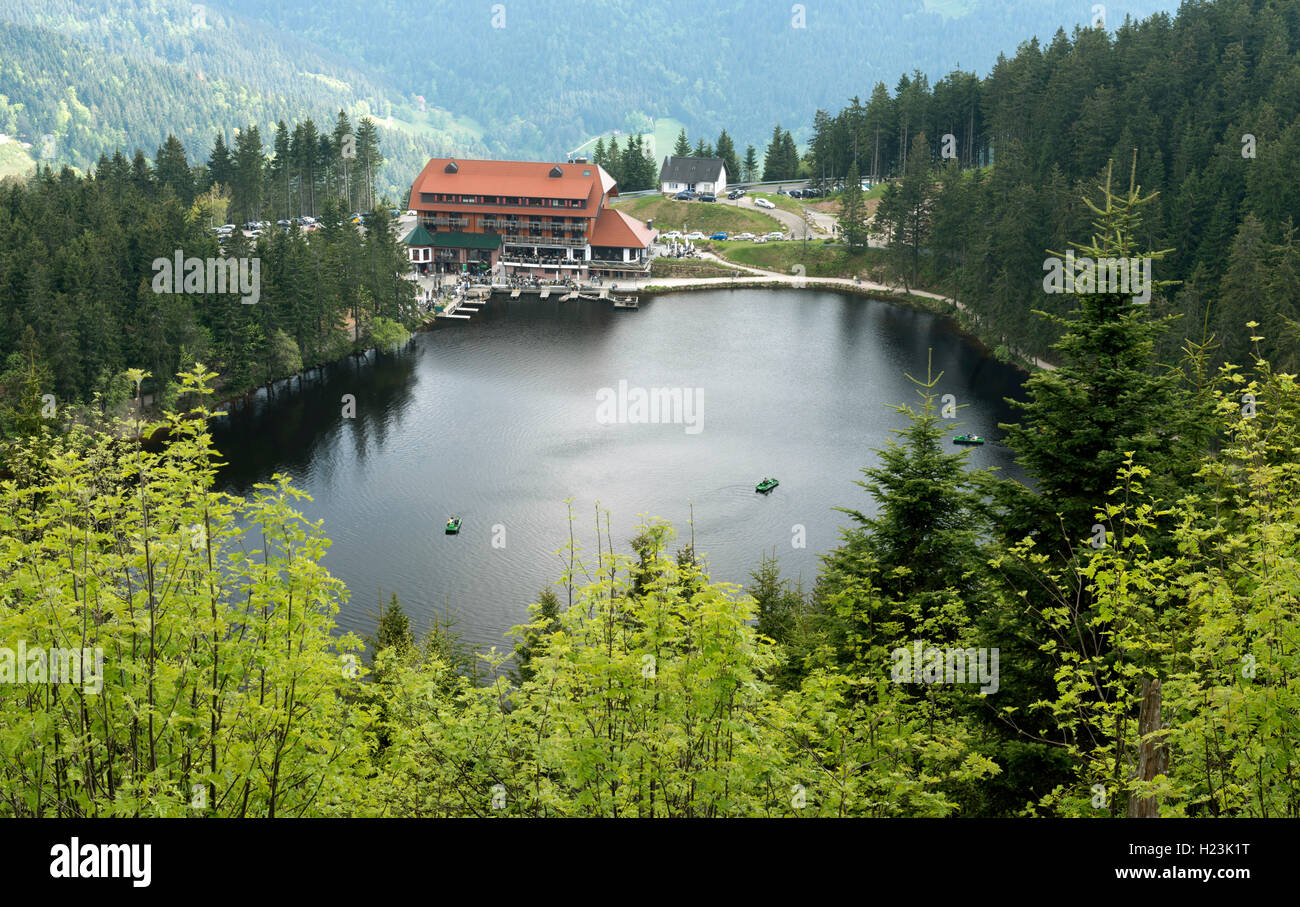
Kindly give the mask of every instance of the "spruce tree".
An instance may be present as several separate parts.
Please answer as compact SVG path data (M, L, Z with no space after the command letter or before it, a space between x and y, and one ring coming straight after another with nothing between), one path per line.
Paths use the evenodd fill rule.
M772 137L766 149L763 167L762 181L769 182L788 178L785 174L785 162L783 158L783 130L778 123L774 128Z
M159 148L155 158L155 176L160 188L169 189L186 207L192 202L195 192L194 177L187 160L184 146L175 135L169 134L164 144Z
M741 172L733 141L724 128L718 137L714 154L723 161L726 168L726 178L729 183L741 181Z
M230 187L233 181L234 167L229 149L222 134L218 133L215 140L207 165L211 183Z
M691 155L691 146L685 129L682 128L676 140L673 151L673 155L683 157Z
M1173 318L1153 314L1152 306L1107 287L1105 292L1077 292L1077 309L1061 317L1038 312L1060 328L1062 336L1052 347L1053 369L1037 371L1026 383L1027 400L1010 402L1020 414L1018 423L1003 426L1006 442L1033 479L1034 494L1027 499L1033 512L1019 514L1008 527L1018 538L1028 533L1066 557L1081 539L1091 536L1095 512L1102 507L1120 469L1131 451L1139 464L1151 468L1171 493L1184 482L1187 469L1178 463L1192 459L1178 435L1173 418L1179 409L1177 373L1156 369L1154 346ZM1086 243L1072 243L1080 257L1096 262L1105 259L1151 259L1153 274L1167 251L1139 253L1137 242L1142 210L1155 196L1142 196L1132 177L1127 193L1113 193L1109 170L1099 206L1086 202L1096 217L1093 237ZM1156 290L1169 283L1153 279Z
M861 179L856 161L851 163L840 202L839 224L842 237L851 250L858 250L866 247L868 242L868 231L866 209L861 186Z

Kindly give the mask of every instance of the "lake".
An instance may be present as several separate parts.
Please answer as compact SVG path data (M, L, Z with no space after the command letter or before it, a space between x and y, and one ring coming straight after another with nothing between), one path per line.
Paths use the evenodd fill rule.
M790 289L726 289L644 297L639 311L613 310L609 303L495 299L469 322L443 321L401 351L334 365L302 382L281 383L272 399L263 393L214 426L214 439L227 464L218 475L221 489L240 495L280 471L313 497L299 506L334 542L323 563L352 590L337 619L343 629L370 634L381 599L396 591L416 630L427 629L434 614L450 612L467 642L506 647L505 630L525 619L527 605L562 573L558 551L568 540L565 498L572 498L579 543L595 556L595 505L609 511L613 538L625 552L642 515L670 520L684 545L693 504L695 544L714 580L745 584L763 554L775 552L786 575L811 587L822 554L836 545L845 517L835 506L870 510L872 501L854 482L906 420L886 404L920 402L906 374L925 378L928 350L942 379L936 388L963 406L950 434L969 431L990 439L969 460L1020 477L995 425L1013 416L1003 398L1021 395L1023 373L989 358L944 318L891 303L841 293ZM655 422L637 405L636 396L655 388L678 389L681 407L661 407ZM770 495L755 494L754 484L769 475L781 481ZM459 536L443 534L450 515L464 518ZM355 398L355 416L343 417L345 394Z

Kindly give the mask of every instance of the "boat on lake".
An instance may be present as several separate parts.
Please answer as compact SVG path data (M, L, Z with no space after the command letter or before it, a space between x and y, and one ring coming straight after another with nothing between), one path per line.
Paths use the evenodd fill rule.
M458 534L461 523L461 517L452 517L447 520L445 530L445 534Z
M967 435L965 434L956 436L952 439L954 444L975 446L983 445L986 441L980 436L971 434Z
M756 493L768 493L779 485L779 481L774 478L765 478L755 486Z

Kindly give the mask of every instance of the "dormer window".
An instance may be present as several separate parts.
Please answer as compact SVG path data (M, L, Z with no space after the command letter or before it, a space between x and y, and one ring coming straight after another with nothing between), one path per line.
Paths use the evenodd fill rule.
M454 174L458 172L458 165L453 159L446 164L444 168L444 172L450 174Z
M555 165L550 171L548 175L551 178L557 178L562 177L563 173L562 169L559 165Z

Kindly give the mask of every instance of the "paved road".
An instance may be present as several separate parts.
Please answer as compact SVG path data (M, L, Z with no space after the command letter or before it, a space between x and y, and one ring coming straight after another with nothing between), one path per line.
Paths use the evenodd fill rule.
M786 232L794 239L815 238L819 235L815 224L811 225L814 229L809 229L802 218L781 208L769 209L762 208L756 205L753 198L748 194L738 199L733 199L720 198L718 203L731 205L756 211L776 219L784 227ZM831 229L826 225L821 235L829 235Z
M800 199L791 199L802 208L807 221L807 227L803 218L782 208L770 209L759 208L749 194L736 200L719 199L719 202L759 211L779 220L793 239L821 239L835 236L838 226L838 218L834 213L819 211L802 204ZM869 242L872 247L883 247L883 242L874 239ZM791 184L790 188L797 187L802 184Z

